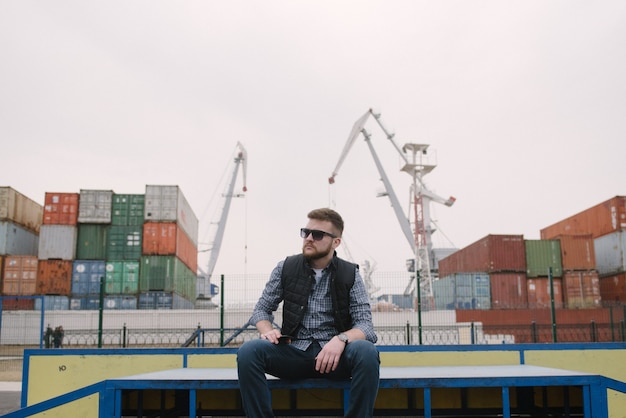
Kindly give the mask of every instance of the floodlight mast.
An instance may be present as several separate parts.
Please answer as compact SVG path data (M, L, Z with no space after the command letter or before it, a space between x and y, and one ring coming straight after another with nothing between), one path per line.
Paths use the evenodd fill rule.
M371 153L386 191L378 196L388 196L397 219L414 255L413 267L415 272L419 272L420 282L418 287L414 284L415 276L411 277L404 294L411 294L415 297L419 288L424 296L428 296L432 301L432 272L430 258L432 251L432 243L431 236L433 231L431 227L429 206L431 201L450 206L457 200L453 197L446 199L440 197L427 189L423 181L423 176L429 173L435 166L424 161L423 156L427 151L428 145L420 144L405 144L401 149L394 140L395 134L389 131L383 123L378 112L370 109L355 122L348 139L340 156L339 161L328 181L333 184L341 166L359 134L362 134ZM405 166L401 169L412 176L411 195L411 203L415 215L414 224L415 230L411 230L411 222L402 210L399 201L371 142L371 136L364 126L370 114L374 117L377 123L403 160ZM407 153L411 153L411 158L408 157Z

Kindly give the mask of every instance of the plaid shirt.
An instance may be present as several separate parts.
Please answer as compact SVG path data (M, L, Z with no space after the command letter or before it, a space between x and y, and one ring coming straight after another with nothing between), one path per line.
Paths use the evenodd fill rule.
M335 327L330 290L330 273L329 269L324 269L320 280L315 284L312 292L309 296L307 310L301 322L301 326L298 330L298 334L292 344L296 348L306 350L313 340L319 342L322 347L339 332ZM350 292L350 312L353 323L353 328L359 328L365 335L367 340L374 343L378 340L374 330L369 299L365 286L358 269L356 269L354 284ZM283 291L281 283L283 260L274 268L262 294L254 309L250 321L253 325L262 320L274 322L274 313L283 299Z

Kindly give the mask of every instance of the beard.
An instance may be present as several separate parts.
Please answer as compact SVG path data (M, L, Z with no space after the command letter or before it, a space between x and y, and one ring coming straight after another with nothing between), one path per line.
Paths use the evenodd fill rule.
M307 253L304 252L308 248L305 246L303 246L302 252L304 256L307 260L316 260L321 259L326 257L331 253L332 249L332 245L329 244L326 248L318 249L314 248L316 247L311 247L316 250L312 254L311 252Z

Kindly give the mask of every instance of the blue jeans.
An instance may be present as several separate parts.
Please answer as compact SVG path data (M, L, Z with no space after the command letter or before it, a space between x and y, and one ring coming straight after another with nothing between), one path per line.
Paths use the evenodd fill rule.
M380 360L378 351L375 345L365 340L356 340L347 344L337 368L334 372L323 374L315 371L315 358L321 349L318 343L313 343L306 351L302 351L288 344L274 344L266 340L259 339L246 342L238 349L237 357L238 377L244 412L248 418L268 418L273 417L271 393L264 373L286 379L323 378L344 380L352 378L349 401L346 417L362 418L372 417L379 383Z

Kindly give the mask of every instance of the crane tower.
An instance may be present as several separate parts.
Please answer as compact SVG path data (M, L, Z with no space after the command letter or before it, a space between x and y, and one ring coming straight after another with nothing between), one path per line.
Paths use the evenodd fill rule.
M416 276L412 276L405 290L405 294L411 294L415 297L420 288L420 294L428 297L432 300L432 287L433 275L431 267L432 242L431 237L434 230L431 225L430 212L430 203L434 202L448 206L452 206L456 199L452 197L445 199L428 190L422 178L437 166L426 159L428 144L407 143L401 149L394 140L395 134L387 129L380 118L380 114L370 109L355 122L335 168L331 176L328 180L332 186L339 171L357 137L361 134L366 142L385 188L385 192L380 196L388 196L397 219L414 255L408 270L419 273L419 285L417 285ZM412 223L409 216L405 215L398 199L379 158L371 142L371 134L364 128L369 116L373 116L379 126L401 157L404 164L401 170L411 176L412 180L410 191L410 197L414 218Z

